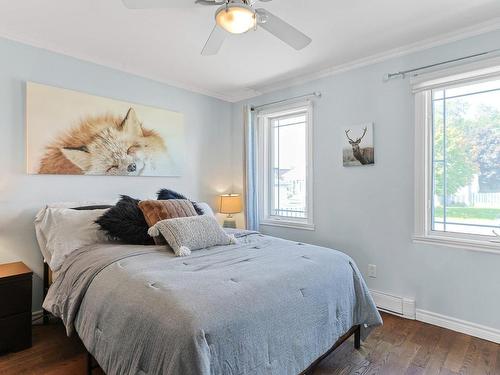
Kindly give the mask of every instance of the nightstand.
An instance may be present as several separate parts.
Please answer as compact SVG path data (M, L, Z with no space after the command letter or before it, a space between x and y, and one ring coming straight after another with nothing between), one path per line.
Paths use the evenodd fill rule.
M0 352L13 351L19 351L31 347L32 337L31 324L32 326L32 271L22 262L5 264L0 265Z

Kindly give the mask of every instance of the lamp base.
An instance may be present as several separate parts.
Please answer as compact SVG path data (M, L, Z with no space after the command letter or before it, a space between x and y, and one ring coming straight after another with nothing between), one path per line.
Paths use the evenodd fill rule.
M228 219L225 219L223 224L223 228L236 229L236 223L235 219L231 218L226 218Z

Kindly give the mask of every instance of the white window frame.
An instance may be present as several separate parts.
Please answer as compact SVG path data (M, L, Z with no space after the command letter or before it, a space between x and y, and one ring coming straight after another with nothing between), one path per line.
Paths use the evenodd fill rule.
M313 208L314 201L313 198L313 106L311 101L303 101L281 106L275 106L260 110L257 115L257 139L258 191L259 213L260 225L265 225L307 230L315 230ZM272 139L271 130L271 121L276 118L294 114L302 112L306 112L306 196L307 218L293 218L270 215L271 205L271 195L272 168L271 143Z
M414 243L432 244L500 254L500 242L493 236L487 236L470 234L436 231L432 230L432 151L433 140L432 128L433 124L432 113L432 90L442 87L459 86L467 83L496 78L500 77L500 58L495 58L445 70L420 76L412 80L412 85L415 96L415 224L413 239Z

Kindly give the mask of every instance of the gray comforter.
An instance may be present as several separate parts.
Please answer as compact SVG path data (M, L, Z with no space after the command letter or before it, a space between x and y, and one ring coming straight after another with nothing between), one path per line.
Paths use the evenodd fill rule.
M186 375L231 374L299 374L324 353L353 325L362 324L365 337L371 327L381 325L381 319L359 271L351 258L338 251L265 236L250 232L238 233L239 244L200 250L185 258L177 258L163 248L109 244L86 247L74 253L67 259L44 301L44 308L62 318L69 334L76 330L87 348L107 374L151 374Z

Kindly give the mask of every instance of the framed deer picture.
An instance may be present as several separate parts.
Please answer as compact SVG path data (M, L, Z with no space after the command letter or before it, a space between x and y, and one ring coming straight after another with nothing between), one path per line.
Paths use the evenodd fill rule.
M365 124L353 126L344 129L343 138L343 165L346 167L368 165L372 165L375 163L374 154L373 129L373 123L369 123Z

